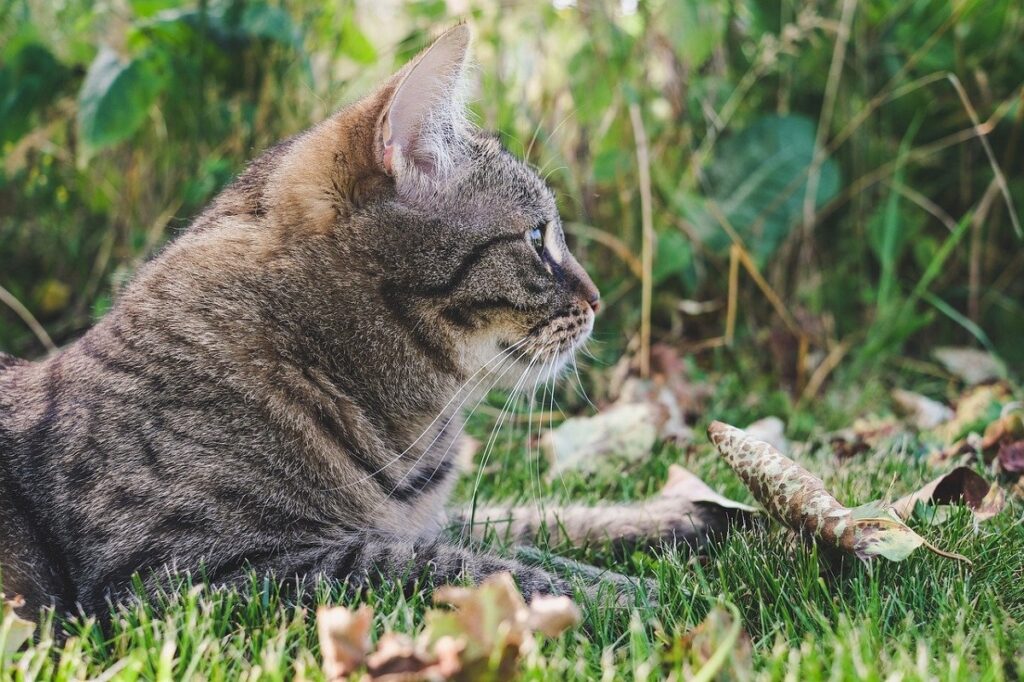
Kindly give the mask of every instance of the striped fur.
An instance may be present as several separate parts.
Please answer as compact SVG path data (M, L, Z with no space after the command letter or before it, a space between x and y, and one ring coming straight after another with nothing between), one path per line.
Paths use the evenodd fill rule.
M435 43L436 58L420 57L369 96L259 157L183 234L137 273L107 316L75 343L45 360L29 364L0 355L0 564L4 591L26 595L32 608L48 604L100 614L123 593L137 571L155 588L169 570L199 572L218 584L231 584L253 570L302 581L324 576L357 584L378 579L445 582L511 569L526 592L566 590L565 583L535 568L438 540L456 472L452 457L461 428L460 412L501 376L518 381L533 360L557 369L591 332L597 289L566 249L552 195L535 173L487 137L436 111L458 100L469 33L458 26ZM422 79L436 79L430 106L398 113L396 93ZM529 234L544 225L546 249L539 254Z

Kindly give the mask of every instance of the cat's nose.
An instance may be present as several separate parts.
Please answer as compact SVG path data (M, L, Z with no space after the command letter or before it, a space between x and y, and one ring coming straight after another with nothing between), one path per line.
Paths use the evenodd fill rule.
M595 315L597 314L601 306L599 293L595 293L587 302Z

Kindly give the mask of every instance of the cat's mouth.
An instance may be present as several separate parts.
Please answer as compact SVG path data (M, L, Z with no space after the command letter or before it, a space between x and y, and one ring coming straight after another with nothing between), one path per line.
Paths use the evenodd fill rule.
M575 307L555 314L532 329L527 336L525 347L528 356L535 362L557 363L566 361L589 337L593 329L594 315L591 311Z

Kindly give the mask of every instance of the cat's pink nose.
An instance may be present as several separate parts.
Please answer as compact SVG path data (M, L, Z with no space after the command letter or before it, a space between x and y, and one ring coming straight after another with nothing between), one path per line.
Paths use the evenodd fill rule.
M596 316L601 306L599 294L595 294L588 302L589 305Z

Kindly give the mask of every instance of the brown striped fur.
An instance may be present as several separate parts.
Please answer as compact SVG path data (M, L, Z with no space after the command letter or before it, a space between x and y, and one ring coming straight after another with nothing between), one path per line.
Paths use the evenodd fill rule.
M26 595L32 609L48 604L97 614L122 595L135 571L159 586L167 569L200 571L217 584L242 580L250 569L303 580L321 576L358 583L371 579L451 581L511 569L526 592L565 590L567 585L544 571L438 539L455 473L452 455L461 426L460 407L479 396L500 374L480 369L506 348L507 379L518 379L536 357L557 370L590 332L597 303L597 289L565 247L552 194L532 170L464 122L460 100L469 30L460 25L371 95L260 156L183 234L137 273L110 313L76 343L37 363L0 356L0 562L4 591ZM637 533L666 536L665 523L641 523ZM542 228L544 248L539 254L530 232ZM522 529L542 522L521 509ZM682 504L671 517L692 512Z

